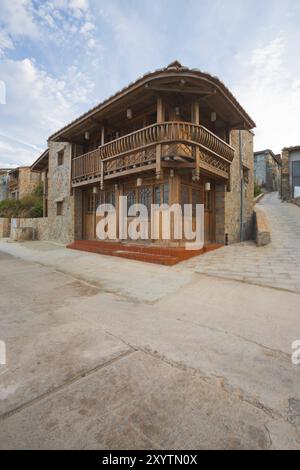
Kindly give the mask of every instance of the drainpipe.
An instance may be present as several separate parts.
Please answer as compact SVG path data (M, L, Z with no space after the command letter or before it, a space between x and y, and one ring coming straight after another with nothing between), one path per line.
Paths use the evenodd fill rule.
M240 170L240 195L241 199L240 210L240 241L243 241L243 237L244 213L244 188L243 167L243 139L242 132L243 131L239 130L239 150Z

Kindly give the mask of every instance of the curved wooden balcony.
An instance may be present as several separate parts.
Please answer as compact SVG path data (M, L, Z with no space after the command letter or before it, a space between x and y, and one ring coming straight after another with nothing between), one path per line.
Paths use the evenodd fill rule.
M185 147L186 153L183 155L193 161L193 148L198 147L201 152L201 161L203 158L203 165L209 165L225 173L233 160L234 154L234 149L203 126L185 122L166 122L159 124L157 123L134 132L107 143L100 147L90 152L74 158L72 162L72 180L75 184L83 180L112 177L112 174L123 172L131 168L137 171L140 166L151 165L155 165L156 158L156 154L155 150L158 145L162 146L161 157L170 156L175 145Z

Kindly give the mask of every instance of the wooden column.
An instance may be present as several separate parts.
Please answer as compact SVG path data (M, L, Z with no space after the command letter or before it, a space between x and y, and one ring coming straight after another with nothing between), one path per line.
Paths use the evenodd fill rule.
M119 184L115 184L114 188L115 194L115 201L116 227L116 237L117 237L116 241L120 241L119 226L119 212L120 208L119 203L119 197L122 193L122 189L118 186L120 186Z
M158 144L157 146L156 144L156 177L157 179L161 179L163 175L161 164L162 149L162 145ZM163 101L161 96L157 96L157 123L159 124L164 122L164 108Z
M196 99L192 102L191 117L191 119L193 123L199 125L200 123L200 110L199 101L200 100Z
M200 125L200 110L199 101L198 99L194 99L192 103L192 108L191 112L192 122L197 125ZM196 145L194 149L195 159L195 173L194 177L195 181L199 181L200 177L200 165L201 155L200 148Z
M104 145L105 141L105 128L103 124L101 127L101 146Z
M161 96L158 96L157 99L157 123L161 123L164 122L164 106L163 101Z

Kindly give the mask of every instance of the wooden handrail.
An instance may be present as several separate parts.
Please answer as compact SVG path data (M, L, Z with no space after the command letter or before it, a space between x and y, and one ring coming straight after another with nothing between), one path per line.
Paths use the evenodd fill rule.
M203 126L187 122L182 122L172 121L159 124L157 123L121 137L105 144L95 150L74 158L72 162L72 179L76 178L92 176L101 173L101 161L106 161L132 153L142 149L148 148L158 144L179 143L184 143L196 145L230 163L233 159L234 155L234 149Z

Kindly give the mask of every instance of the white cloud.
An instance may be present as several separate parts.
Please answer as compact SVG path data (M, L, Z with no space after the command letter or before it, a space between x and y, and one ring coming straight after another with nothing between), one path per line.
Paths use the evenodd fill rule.
M3 55L4 57L5 52L10 49L14 49L14 45L13 42L7 33L3 30L1 31L0 29L0 59Z
M66 124L73 119L85 109L87 103L90 103L93 85L81 71L74 66L68 67L63 79L54 78L39 68L33 59L27 58L19 61L5 59L2 64L2 74L7 90L7 104L1 107L0 124L2 137L0 147L0 156L1 164L13 164L17 160L19 164L28 164L33 162L39 153L39 149L46 147L46 141L49 135Z
M284 146L296 145L300 144L300 138L298 122L300 113L300 82L298 78L300 74L300 64L289 61L287 39L280 36L265 44L261 44L255 47L250 54L250 58L248 62L242 57L249 57L248 52L238 58L242 77L236 88L239 99L255 121L257 125L255 143L256 149L271 148L278 154Z
M39 35L37 25L34 19L33 9L31 0L1 0L0 20L5 26L8 32L13 36L21 36L35 38Z
M84 26L82 26L80 31L84 34L94 30L95 29L95 25L92 23L88 21L87 22L82 25Z

